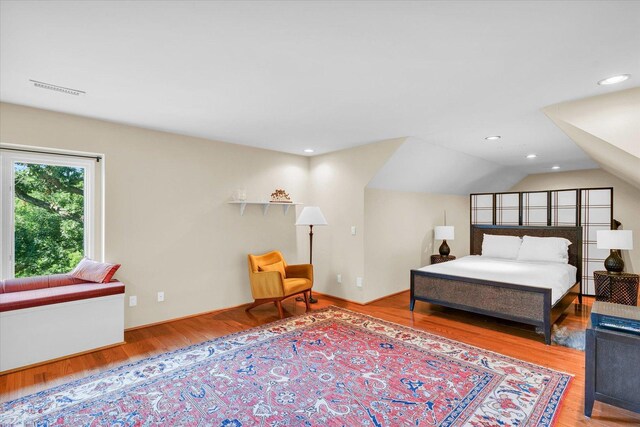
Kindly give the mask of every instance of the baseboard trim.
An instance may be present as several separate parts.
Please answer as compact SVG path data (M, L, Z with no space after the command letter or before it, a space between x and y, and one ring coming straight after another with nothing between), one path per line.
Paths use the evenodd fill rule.
M364 306L365 304L351 300L344 298L331 295L322 293L321 292L313 291L313 296L318 295L323 297L327 297L357 305Z
M250 305L251 302L228 307L204 312L202 312L165 320L136 326L127 328L125 328L125 332L128 332L149 327L155 326L191 318L200 316L220 313L241 307ZM409 291L408 289L387 295L365 303L358 302L344 298L315 291L313 291L313 295L318 295L323 297L327 297L354 304L364 306L376 302L385 298L397 295Z
M220 313L241 307L246 306L252 303L244 303L229 307L193 314L165 320L136 326L133 327L125 328L125 332L128 332L136 330L164 324L187 319L200 316L212 314Z
M380 297L365 303L362 305L368 305L377 302L386 298L387 298L402 294L410 291L410 289L406 289L401 291L400 291L387 295Z
M119 346L127 343L123 341L120 342L104 346L88 350L63 356L56 358L43 361L28 365L23 366L0 372L0 376L39 366L52 363L95 352Z
M193 314L165 320L136 326L127 328L125 328L125 332L128 332L149 327L155 326L191 318L200 316L220 313L241 307L250 305L253 302L249 302L229 307L203 312ZM409 291L408 289L374 299L374 300L365 303L362 303L339 297L315 291L312 294L335 299L358 305L363 306L374 303L385 298L397 295Z
M339 300L358 305L365 306L374 303L383 299L401 294L409 291L409 289L399 291L391 294L380 297L370 301L364 303L358 302L344 298L331 295L322 293L321 292L313 291L313 295L320 295L326 297L328 297Z

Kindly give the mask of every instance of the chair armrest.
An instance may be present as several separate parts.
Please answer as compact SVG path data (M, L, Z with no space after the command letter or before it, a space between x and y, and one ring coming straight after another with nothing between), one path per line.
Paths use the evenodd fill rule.
M253 272L250 274L250 278L252 293L254 299L275 298L284 296L284 289L282 275L277 271L265 271L263 272Z
M313 284L313 264L300 264L298 265L287 265L285 269L287 278L302 278L310 280Z

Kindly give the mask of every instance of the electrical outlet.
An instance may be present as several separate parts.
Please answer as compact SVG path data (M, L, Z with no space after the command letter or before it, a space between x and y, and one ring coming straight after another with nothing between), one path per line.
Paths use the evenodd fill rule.
M130 296L129 299L129 306L132 307L137 305L137 296Z
M356 280L356 287L361 288L363 287L363 277L357 277Z
M164 292L158 292L157 295L157 300L158 302L162 302L166 299L165 298Z
M338 284L341 284L342 282L342 276L341 274L337 274L336 276L336 280Z
M356 226L351 226L351 235L354 236L357 234L357 230Z

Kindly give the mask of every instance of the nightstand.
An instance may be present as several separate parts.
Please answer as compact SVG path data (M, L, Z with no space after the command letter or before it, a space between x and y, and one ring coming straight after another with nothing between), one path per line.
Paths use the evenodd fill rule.
M445 256L444 256L437 254L433 254L435 255L431 255L430 260L431 258L431 264L435 264L442 263L456 259L456 257L451 255Z
M596 301L600 301L635 306L637 305L639 280L639 275L628 273L610 273L606 271L594 271L594 279L596 291Z

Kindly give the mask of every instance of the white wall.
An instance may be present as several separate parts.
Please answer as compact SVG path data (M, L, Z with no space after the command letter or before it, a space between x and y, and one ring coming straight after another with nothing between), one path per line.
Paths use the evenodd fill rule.
M403 142L404 137L313 157L310 163L310 199L321 208L330 226L314 228L314 244L315 290L357 302L365 302L364 288L355 287L356 277L365 277L364 237L367 233L364 216L365 208L365 187L378 169L386 162L389 157ZM336 274L342 274L343 284L336 284ZM351 226L356 226L356 236L351 235Z
M624 181L601 169L588 170L540 174L530 175L510 189L516 191L546 190L597 187L613 187L614 201L613 217L623 223L623 229L634 231L634 250L622 252L625 263L625 271L636 273L640 272L640 190Z
M443 224L445 210L447 214L447 225L455 226L455 239L447 242L451 249L451 255L461 257L469 254L469 196L400 192L367 188L365 192L365 272L366 280L363 300L367 302L408 289L410 285L410 270L430 264L430 255L438 253L441 241L434 241L433 227Z
M267 198L276 187L286 189L296 201L307 202L309 160L304 157L149 130L3 103L0 107L0 142L4 143L72 150L104 154L105 180L105 260L123 264L116 277L126 283L126 295L138 295L138 307L126 308L126 328L246 303L252 300L248 283L246 254L261 252L276 248L282 250L290 263L306 261L298 258L298 233L304 231L296 226L294 209L284 216L281 209L271 209L265 218L258 207L248 206L244 216L240 217L238 207L226 203L235 189L246 186L249 199ZM165 291L166 302L156 303L157 291Z
M365 188L376 172L403 142L404 137L310 158L154 131L9 104L0 104L0 143L100 153L104 155L102 166L105 170L105 260L123 264L116 277L127 285L127 296L137 295L139 306L126 309L126 326L131 327L241 304L251 301L246 270L246 254L281 249L290 263L308 262L308 227L295 227L295 218L302 207L284 216L281 209L272 207L265 218L257 206L248 206L243 217L237 207L226 203L235 189L246 187L249 199L267 199L275 187L286 189L296 201L320 206L329 222L328 227L314 227L315 290L359 302L396 291L396 287L374 278L370 284L365 276ZM165 303L156 303L157 291L165 291ZM365 288L355 287L356 277L365 277ZM388 222L392 224L401 212L390 212ZM342 273L343 285L337 286L335 276ZM351 225L357 228L356 236L351 236Z
M406 140L401 138L358 147L312 158L310 168L311 201L322 208L329 223L329 227L315 227L314 232L314 266L316 270L315 287L317 291L361 303L365 303L409 288L409 269L429 264L429 256L433 251L433 226L442 224L444 209L448 214L448 223L456 226L457 240L450 242L454 254L461 256L468 254L469 240L469 207L468 196L455 196L405 192L367 188L376 173ZM357 276L364 278L362 289L356 286ZM337 283L336 274L342 275L342 284ZM356 226L356 236L351 234L351 226Z
M126 326L130 327L251 302L246 269L246 254L281 249L290 263L308 262L308 227L295 227L296 213L292 208L287 216L273 207L264 218L259 207L249 206L241 218L237 207L226 203L235 189L246 187L249 199L267 199L275 188L285 188L296 201L321 207L330 226L314 228L315 289L320 292L363 303L409 288L409 269L428 264L430 254L435 253L440 242L433 242L432 228L442 223L443 210L447 210L448 224L456 226L456 239L449 243L455 256L467 255L469 248L469 213L468 196L413 193L367 188L370 181L406 139L399 138L309 158L149 130L8 104L0 104L0 142L5 143L100 153L104 155L105 181L105 260L123 264L117 275L127 286L127 295L138 295L138 307L126 308ZM516 191L599 186L614 186L615 217L624 223L625 228L635 230L636 250L625 253L628 271L640 271L640 191L600 169L528 176L511 189ZM155 301L157 291L165 291L166 301L160 304ZM364 288L356 288L356 277L364 277ZM336 274L342 274L343 284L336 283ZM351 235L351 226L356 226L356 236Z

